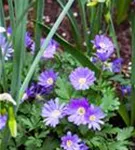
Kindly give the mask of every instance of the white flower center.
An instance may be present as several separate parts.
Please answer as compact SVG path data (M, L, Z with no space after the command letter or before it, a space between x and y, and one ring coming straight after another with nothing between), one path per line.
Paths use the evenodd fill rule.
M95 121L96 120L96 116L95 115L91 115L89 118L90 121Z
M54 118L58 118L60 116L61 112L58 110L54 110L51 114L52 117Z
M106 45L105 44L101 42L100 44L99 42L99 46L103 49L107 48L106 47Z
M47 84L50 85L52 85L54 81L53 82L53 78L48 78L47 80Z
M80 78L79 80L79 84L84 85L86 82L86 78Z
M71 140L67 140L66 145L68 146L66 147L71 147L73 143Z
M84 115L86 111L85 111L84 107L79 107L77 111L78 114L82 116L83 115Z

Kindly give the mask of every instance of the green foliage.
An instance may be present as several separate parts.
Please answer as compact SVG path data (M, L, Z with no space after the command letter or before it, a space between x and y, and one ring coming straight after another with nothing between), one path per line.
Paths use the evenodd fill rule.
M101 108L106 112L117 110L119 109L120 102L119 102L118 98L115 98L114 91L114 89L108 88L106 89L105 89L102 91L103 97L101 100Z
M57 88L55 90L56 93L58 97L59 97L65 101L67 101L67 103L70 99L73 92L73 90L71 84L65 79L64 78L62 79L59 77L56 82L56 86Z
M129 145L133 144L128 141L128 140L132 135L133 131L133 127L126 128L122 129L113 127L110 125L105 125L105 127L102 132L96 133L96 136L95 136L89 140L87 142L88 146L89 144L91 148L92 146L92 150L96 150L94 149L101 150L129 150Z

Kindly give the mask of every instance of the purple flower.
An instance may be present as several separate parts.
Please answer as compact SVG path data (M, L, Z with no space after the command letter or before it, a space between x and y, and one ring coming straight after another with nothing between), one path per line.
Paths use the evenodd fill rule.
M88 124L88 128L91 129L93 128L94 130L98 129L99 131L101 129L100 124L104 124L104 122L100 119L102 119L106 116L105 115L102 111L100 107L97 107L93 105L91 105L88 110L85 116Z
M96 81L95 74L95 73L86 67L85 68L83 67L79 67L77 68L73 71L72 72L69 77L71 83L76 90L84 90L89 89L89 87L93 84L94 84L95 79Z
M24 40L25 44L26 49L27 48L31 48L32 44L33 46L34 41L32 40L30 32L26 32L25 35L25 40L24 38L25 42ZM9 37L12 33L12 28L10 26L7 28L7 32L9 35Z
M86 143L81 143L80 148L80 150L88 150L89 148L84 144Z
M58 43L56 42L57 41L51 40L48 45L43 54L42 58L46 59L50 59L54 58L54 56L58 47ZM35 42L32 46L32 53L34 53L35 49ZM41 48L43 45L43 41L44 43L45 38L42 38L41 41Z
M119 73L121 70L123 59L122 58L118 58L114 60L112 64L112 71L115 73Z
M24 94L22 100L22 102L30 98L30 99L39 98L37 99L42 99L41 96L49 94L52 90L52 87L47 88L43 86L39 85L35 83L32 83L30 87L28 88L27 89Z
M3 34L0 34L0 47L2 51L2 55L4 56L5 60L8 60L11 56L12 58L12 54L14 50L13 49L11 43L8 43L8 42Z
M60 121L60 119L62 119L65 115L64 113L66 106L63 102L63 104L60 104L58 99L56 98L55 100L51 100L47 103L45 103L42 109L42 116L44 119L45 126L46 125L48 125L52 127L56 127L56 125L58 125Z
M34 42L31 37L30 33L28 32L26 32L25 35L25 45L27 48L31 48L31 47Z
M121 88L122 95L127 95L125 94L130 95L131 91L131 85L122 85Z
M85 125L87 123L85 117L87 111L89 107L89 105L88 100L84 98L79 98L81 99L71 99L71 100L68 106L67 107L66 114L69 115L68 120L70 122L72 122L77 125L83 124Z
M1 130L5 127L7 119L7 116L5 115L1 115L0 113L0 130Z
M73 136L71 132L67 132L67 135L66 135L61 138L62 144L61 142L61 147L65 150L84 150L80 148L80 144L81 140L77 135L74 134Z
M97 51L97 55L100 60L102 61L106 61L111 55L114 51L114 45L110 39L104 35L96 35L95 39L92 41L93 44Z
M47 88L52 87L54 84L57 78L57 73L56 73L52 70L49 70L42 72L39 77L38 80L38 84Z

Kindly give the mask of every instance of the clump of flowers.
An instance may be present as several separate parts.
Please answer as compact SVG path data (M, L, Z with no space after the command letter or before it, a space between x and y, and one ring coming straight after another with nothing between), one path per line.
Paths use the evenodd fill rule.
M44 119L45 124L54 127L59 123L59 119L64 118L62 117L67 116L69 122L73 122L74 124L79 126L80 125L88 125L89 130L90 129L99 130L101 129L100 125L105 123L101 120L105 117L105 115L101 109L102 108L93 105L89 105L88 100L84 98L79 98L81 99L71 99L71 101L67 105L65 108L65 104L63 104L59 105L59 102L57 98L54 102L53 100L49 101L47 104L46 103L42 109L42 117L44 117L47 119Z
M86 123L86 121L85 117L87 110L88 112L89 105L88 100L84 98L80 98L82 99L72 99L67 107L66 115L67 114L69 116L68 119L69 122L72 122L77 125L83 124L85 125Z
M69 77L71 83L76 90L84 90L89 89L90 86L93 85L95 80L96 80L95 73L86 67L79 67L77 68L73 71L71 73Z
M42 109L42 116L44 119L45 126L46 125L48 125L52 127L56 127L56 125L58 125L60 121L60 119L62 119L65 115L64 113L66 106L64 103L62 104L59 103L59 99L56 98L55 100L51 100L45 104L44 105Z
M96 35L95 39L92 41L93 45L96 50L96 54L98 58L102 61L106 61L111 55L114 51L114 44L112 42L107 36L103 35Z
M34 82L30 85L31 86L27 88L24 95L23 94L22 102L27 99L29 98L32 99L36 98L38 99L42 99L42 96L49 94L53 89L54 85L56 81L57 77L58 74L56 73L52 70L45 70L47 71L43 71L39 76L38 79L38 83Z
M7 116L5 115L1 115L0 113L0 130L1 130L5 127L7 120Z

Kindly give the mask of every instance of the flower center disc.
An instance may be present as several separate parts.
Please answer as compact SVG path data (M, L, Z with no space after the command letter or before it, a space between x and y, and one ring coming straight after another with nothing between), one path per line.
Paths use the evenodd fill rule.
M95 115L91 115L89 118L90 121L95 121L96 120L96 116Z
M79 81L80 84L82 85L86 83L86 78L80 78Z
M78 108L77 113L80 115L84 115L85 113L85 109L83 107L79 107L81 108Z
M72 143L73 144L71 140L67 140L67 144L66 142L67 146L67 147L71 147Z
M58 110L54 110L51 114L52 117L56 118L62 113Z
M48 78L47 83L47 84L52 85L54 81L53 80L52 78Z

